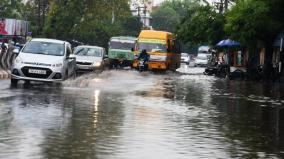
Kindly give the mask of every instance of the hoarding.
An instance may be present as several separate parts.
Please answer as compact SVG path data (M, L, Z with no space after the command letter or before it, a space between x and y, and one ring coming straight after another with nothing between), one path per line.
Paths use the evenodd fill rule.
M26 21L14 19L0 19L0 35L6 35L21 36L25 36L27 34L28 30L28 22Z

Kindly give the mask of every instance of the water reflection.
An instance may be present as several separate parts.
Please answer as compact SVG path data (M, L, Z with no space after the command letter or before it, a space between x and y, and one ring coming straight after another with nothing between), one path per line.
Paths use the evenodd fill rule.
M100 90L95 90L94 93L94 128L98 127L97 126L98 118L97 120L99 112L99 110L98 112L99 100Z
M13 89L5 88L0 94L0 158L100 158L104 159L115 158L177 158L181 159L198 158L282 158L284 150L283 95L283 86L248 82L249 81L228 81L198 74L193 75L183 74L140 74L136 72L124 71L108 71L99 75L89 75L83 76L74 81L68 81L60 87L52 86L42 87L38 84L33 84L27 88L20 87Z
M213 94L212 97L213 101L220 112L220 116L216 119L221 125L218 130L224 133L224 136L230 140L232 144L231 148L227 150L231 153L231 157L252 158L261 158L282 157L281 150L284 144L279 144L283 138L279 136L279 130L283 130L283 127L278 124L283 121L280 117L282 113L280 113L282 108L276 103L281 100L281 92L275 90L275 86L266 84L245 82L236 81L234 82L230 82L224 87L218 88L218 83L212 86L221 91L217 94Z

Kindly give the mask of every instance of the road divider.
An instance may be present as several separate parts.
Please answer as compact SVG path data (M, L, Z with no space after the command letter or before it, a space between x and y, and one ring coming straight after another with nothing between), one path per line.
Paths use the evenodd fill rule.
M10 78L11 72L10 70L11 68L12 63L16 57L16 54L13 54L12 49L8 49L8 51L2 52L1 50L0 55L0 79L5 79Z

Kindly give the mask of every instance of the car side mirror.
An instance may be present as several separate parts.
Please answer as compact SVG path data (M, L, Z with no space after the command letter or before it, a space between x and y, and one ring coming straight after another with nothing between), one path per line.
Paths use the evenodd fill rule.
M13 50L13 54L19 54L20 50L17 48Z
M108 55L104 55L103 59L104 57L104 59L108 58Z

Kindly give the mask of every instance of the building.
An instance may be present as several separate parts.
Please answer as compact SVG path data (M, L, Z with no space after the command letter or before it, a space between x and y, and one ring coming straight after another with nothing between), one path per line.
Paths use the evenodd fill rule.
M152 19L151 15L150 15L153 9L154 3L154 1L152 0L146 0L148 1L141 0L143 1L132 0L130 5L131 11L133 16L138 16L143 24L143 26L148 28L152 28L151 25L151 19Z

